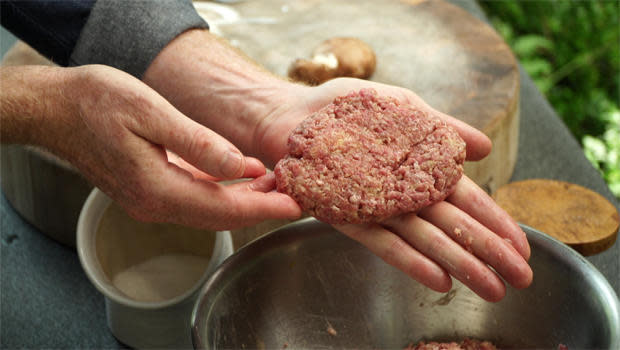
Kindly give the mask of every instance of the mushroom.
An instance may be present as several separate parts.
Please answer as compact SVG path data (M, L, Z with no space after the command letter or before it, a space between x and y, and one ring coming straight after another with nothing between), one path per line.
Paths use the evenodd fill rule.
M288 74L291 79L313 85L317 85L334 78L341 77L351 77L365 79L369 78L373 74L376 64L376 58L374 53L370 46L357 38L341 37L325 40L315 49L311 60L303 59L298 59L294 61L289 70Z

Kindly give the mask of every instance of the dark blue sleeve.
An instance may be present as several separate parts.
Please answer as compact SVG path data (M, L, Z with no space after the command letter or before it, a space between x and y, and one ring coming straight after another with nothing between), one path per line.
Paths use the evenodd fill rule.
M96 0L0 0L0 21L2 25L16 36L59 65L65 66L69 65L69 59L77 42L81 32L88 18Z

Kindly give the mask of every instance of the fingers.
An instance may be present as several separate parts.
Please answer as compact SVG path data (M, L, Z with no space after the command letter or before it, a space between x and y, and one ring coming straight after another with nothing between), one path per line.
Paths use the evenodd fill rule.
M237 148L224 138L211 130L183 115L166 101L158 103L147 118L138 118L143 123L133 125L132 131L151 142L162 145L202 171L217 178L226 179L233 179L241 177L246 173L247 160ZM259 171L257 162L252 159L250 173L255 174Z
M173 152L167 151L168 161L189 172L194 178L194 179L206 181L220 181L221 179L210 175L200 170L177 155ZM245 173L241 176L244 178L256 178L262 176L266 173L266 168L260 160L252 157L246 157Z
M167 158L169 162L175 165L191 174L193 178L197 180L210 181L218 181L219 179L204 172L195 167L174 153L169 151L166 151Z
M301 214L301 209L293 199L286 195L275 192L270 192L275 186L275 178L271 175L265 175L256 179L226 186L213 182L207 182L194 179L183 170L171 164L158 176L161 186L149 186L157 190L153 194L161 204L165 202L165 206L157 206L151 211L164 213L161 218L147 218L147 220L174 222L194 227L199 227L209 229L233 229L253 225L268 219L297 219Z
M169 222L203 229L216 230L233 229L253 225L268 219L297 219L301 214L301 209L293 199L286 195L270 191L276 186L273 175L265 175L251 181L241 182L231 186L225 186L216 182L196 179L194 174L168 160L162 147L148 143L145 139L136 137L135 147L139 154L128 164L134 169L122 171L128 175L121 179L125 183L116 188L107 188L111 196L121 204L131 216L140 221L159 222Z
M487 156L491 152L492 146L492 142L485 134L462 121L433 109L435 114L445 121L448 125L452 126L456 130L466 143L466 159L470 161L475 161L480 160Z
M530 285L532 281L532 270L522 256L517 252L515 248L499 236L492 232L470 216L448 202L440 202L422 210L418 216L433 224L471 253L492 267L509 283L517 288L524 288Z
M406 89L401 89L402 94L405 96L402 98L412 105L422 107L432 114L442 119L456 130L466 143L466 159L472 161L480 160L487 156L490 152L492 147L492 142L485 134L464 122L458 119L436 110L425 102L423 99L411 91Z
M432 289L439 292L446 292L450 290L451 286L451 280L448 274L438 265L413 248L399 236L389 231L378 225L336 225L334 227L346 235L362 244L375 254L389 264L408 274L409 276Z
M251 181L245 181L231 185L227 186L227 188L232 190L239 191L250 191L265 192L269 192L276 189L276 182L275 173L271 172L259 177L258 177Z
M530 258L530 248L525 234L516 223L513 218L497 205L493 199L489 196L470 179L464 175L457 185L455 191L446 199L451 203L493 232L503 238L509 243L527 260Z
M245 171L241 177L248 178L256 178L265 175L266 171L266 167L259 159L252 157L245 157Z
M385 223L416 249L433 260L469 288L484 299L490 301L500 301L504 296L506 291L504 283L487 265L471 254L445 234L442 230L425 220L412 213L387 220Z
M186 118L179 118L169 127L176 129L179 134L173 133L168 133L161 136L168 136L162 139L162 143L198 168L216 177L224 179L232 179L241 177L245 170L245 160L241 152L226 140L212 131Z
M244 215L240 216L244 221L242 225L232 225L232 227L243 227L257 224L268 219L287 219L292 220L297 219L301 216L302 211L298 204L289 196L276 192L268 192L264 193L256 191L247 191L245 192L238 192L234 193L234 200L230 200L228 208L237 210ZM236 220L230 220L234 224ZM233 195L232 191L228 194Z

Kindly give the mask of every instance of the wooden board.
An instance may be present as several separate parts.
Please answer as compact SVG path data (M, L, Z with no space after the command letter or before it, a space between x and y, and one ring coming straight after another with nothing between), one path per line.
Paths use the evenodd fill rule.
M501 187L493 196L497 203L519 222L544 232L569 245L584 255L592 255L603 251L612 246L616 240L620 221L618 212L612 204L599 194L578 185L559 181L540 179L532 179L509 184Z

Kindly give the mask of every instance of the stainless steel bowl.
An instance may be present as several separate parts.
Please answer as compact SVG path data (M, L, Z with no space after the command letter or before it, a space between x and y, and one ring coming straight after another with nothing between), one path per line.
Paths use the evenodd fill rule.
M486 303L457 281L447 295L433 292L382 261L362 246L315 219L306 219L281 228L247 245L223 263L203 288L192 315L192 335L195 349L238 349L249 348L268 349L297 348L401 349L411 342L421 340L453 340L468 337L491 340L503 348L540 348L557 349L559 344L567 345L569 349L620 349L620 328L618 298L602 275L586 260L567 246L535 230L524 227L532 247L531 265L534 271L534 283L524 290L509 289L506 297L499 303Z

